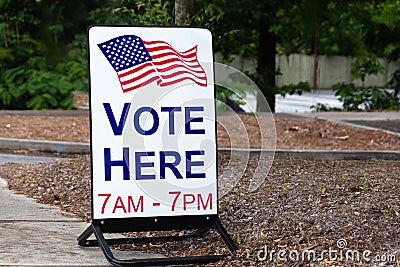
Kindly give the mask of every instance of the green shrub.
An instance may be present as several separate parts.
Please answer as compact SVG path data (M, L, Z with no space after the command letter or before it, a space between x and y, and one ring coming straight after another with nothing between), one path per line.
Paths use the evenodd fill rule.
M68 55L49 59L44 56L43 49L44 44L33 40L29 35L24 35L20 42L13 45L7 48L3 48L0 52L7 52L2 55L17 55L16 51L20 51L23 55L14 60L5 60L9 57L5 57L0 66L0 109L73 109L73 91L88 92L87 57L86 36L83 34L75 37L74 41L67 46Z
M29 59L26 65L5 70L1 73L0 96L0 109L54 109L58 108L67 109L73 108L73 86L68 80L66 76L55 71L46 69L46 64L43 64L44 57L34 57Z
M276 87L276 93L279 94L284 97L288 94L291 95L298 94L296 95L301 95L305 92L310 92L311 90L310 84L307 82L300 82L297 84L293 84L285 85L280 87Z
M399 99L396 93L392 94L385 89L374 86L366 87L362 86L357 88L354 83L345 83L338 83L332 86L332 88L339 100L343 105L343 109L351 111L363 109L368 110L396 110L400 109L400 104ZM353 79L361 79L363 86L366 76L371 75L376 75L384 71L384 67L379 62L376 57L370 56L366 56L357 59L353 65L351 71Z
M363 87L357 87L352 83L348 84L344 83L338 83L333 86L333 90L335 91L335 95L338 96L339 101L341 101L343 105L343 109L346 110L351 111L363 109L368 110L396 110L400 109L400 105L399 98L386 90L375 86L371 87L361 88Z

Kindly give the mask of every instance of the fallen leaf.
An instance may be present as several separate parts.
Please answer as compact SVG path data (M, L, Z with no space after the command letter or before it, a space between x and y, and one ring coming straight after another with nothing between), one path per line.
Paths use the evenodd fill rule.
M349 139L349 136L347 135L345 136L335 136L335 138L341 140L345 140Z

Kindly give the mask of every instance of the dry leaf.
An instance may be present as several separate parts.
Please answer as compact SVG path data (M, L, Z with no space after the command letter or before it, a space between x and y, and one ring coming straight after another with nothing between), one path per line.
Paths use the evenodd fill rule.
M345 136L335 136L335 138L341 140L345 140L349 139L349 136L347 135Z

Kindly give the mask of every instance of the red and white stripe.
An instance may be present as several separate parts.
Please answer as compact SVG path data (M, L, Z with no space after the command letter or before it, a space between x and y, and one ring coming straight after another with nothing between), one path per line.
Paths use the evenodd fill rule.
M190 80L201 86L207 86L207 78L204 70L197 60L197 46L183 52L177 52L169 43L162 41L143 41L152 59L152 60L117 73L120 81L123 92L127 92L139 88L156 81L158 85L162 87L172 85L186 80Z
M157 72L151 62L145 62L145 63L138 65L126 70L117 73L119 78L122 89L124 93L132 90L137 89L153 82L154 81L159 81L160 78Z
M201 86L207 86L207 78L204 70L199 63L197 59L197 46L183 52L176 51L171 45L163 41L143 41L149 53L153 60L154 65L159 74L161 79L158 83L161 86L167 86L175 84L185 80L190 80Z

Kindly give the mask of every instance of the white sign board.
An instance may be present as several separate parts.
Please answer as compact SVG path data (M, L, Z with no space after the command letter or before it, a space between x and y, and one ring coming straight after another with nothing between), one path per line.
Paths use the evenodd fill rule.
M217 180L214 84L212 41L210 31L203 29L189 28L120 27L110 26L92 26L89 31L90 95L92 171L92 216L95 219L217 214Z

